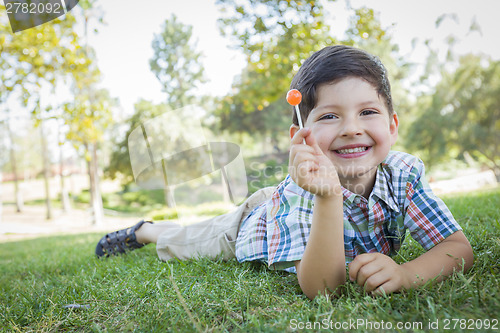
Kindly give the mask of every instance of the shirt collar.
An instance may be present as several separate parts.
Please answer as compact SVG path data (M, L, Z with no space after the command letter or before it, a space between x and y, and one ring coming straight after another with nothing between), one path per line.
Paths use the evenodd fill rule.
M396 201L395 202L395 197L393 192L391 188L391 179L390 175L386 174L386 171L383 163L378 166L377 171L375 183L371 193L369 197L376 197L381 200L385 202L393 211L399 212L399 207Z
M386 175L384 165L380 164L377 169L376 177L374 185L368 201L370 209L377 200L377 199L382 201L386 204L394 211L399 212L399 207L394 198L394 194L390 187L390 176ZM353 204L355 199L358 195L343 187L342 187L344 202L348 204L349 206Z
M357 194L354 193L342 186L341 187L343 194L343 200L345 204L346 202L349 206L353 204L355 197L356 199Z

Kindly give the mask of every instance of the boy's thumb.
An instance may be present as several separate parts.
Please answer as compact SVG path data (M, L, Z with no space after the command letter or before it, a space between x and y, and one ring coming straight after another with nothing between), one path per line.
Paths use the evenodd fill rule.
M317 154L321 153L322 154L321 148L319 146L313 134L312 135L312 131L310 131L308 135L305 137L305 141L307 145L311 146Z

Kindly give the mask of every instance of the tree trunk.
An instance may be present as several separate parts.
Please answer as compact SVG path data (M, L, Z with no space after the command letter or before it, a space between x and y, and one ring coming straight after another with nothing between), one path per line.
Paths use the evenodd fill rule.
M494 173L496 178L497 183L500 183L500 168L496 167L494 167L493 170Z
M71 207L69 199L69 194L67 189L65 180L64 175L64 171L63 166L61 163L60 172L60 185L61 189L60 196L62 207L63 212L69 212Z
M49 181L50 175L48 154L47 147L47 142L44 131L43 126L43 121L40 125L40 130L42 150L43 167L44 185L45 189L46 213L46 219L49 220L52 218L52 211L50 197L50 188Z
M494 173L496 178L497 183L500 183L500 166L497 161L496 158L498 155L498 146L496 146L494 150L491 154L487 154L482 151L478 149L476 151L477 154L481 155L487 159L489 163L486 163L486 166L491 169Z
M69 197L68 193L64 176L64 164L63 147L62 140L59 141L59 152L60 168L59 173L60 171L60 197L62 205L63 212L67 212L70 210L70 206ZM60 139L60 128L58 125L58 138Z
M235 204L235 200L233 196L233 194L231 190L230 185L225 166L221 166L220 171L221 169L221 180L223 195L223 201L226 203L230 203Z
M163 159L161 163L164 184L163 190L164 188L164 199L167 206L167 207L171 208L175 208L176 206L174 197L174 193L173 189L169 186L168 178L166 169L165 162Z
M3 191L2 193L3 183L2 172L0 168L0 225L2 224L3 208L3 203L2 199Z
M227 203L235 203L234 200L233 194L230 187L230 184L227 173L226 166L228 166L222 163L223 160L224 162L229 160L228 153L227 149L223 149L222 154L222 156L216 156L220 159L215 167L215 169L220 168L221 176L221 182L223 194L223 201Z
M168 186L164 186L164 196L165 202L167 207L171 208L175 208L176 204L175 205L175 200L173 195L173 191Z
M12 132L10 129L10 125L7 123L6 127L11 145L10 146L10 158L13 176L14 176L14 186L16 201L16 210L18 213L22 212L24 203L23 200L22 194L19 188L19 182L17 168L17 164L14 147L14 142Z
M103 209L102 198L99 185L99 178L97 156L97 143L92 143L86 146L89 148L87 150L91 158L88 161L88 171L89 175L90 191L92 214L92 224L98 226L103 226L103 215L104 217Z

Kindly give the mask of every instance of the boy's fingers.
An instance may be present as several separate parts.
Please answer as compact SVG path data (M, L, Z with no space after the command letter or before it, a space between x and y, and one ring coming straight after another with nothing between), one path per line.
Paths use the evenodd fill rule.
M367 292L371 292L386 282L391 278L387 276L382 271L383 267L371 267L366 273L362 271L367 267L375 265L365 265L358 274L358 284L364 287ZM361 279L360 277L361 274Z
M304 155L309 157L306 158L310 158L315 155L315 152L313 148L307 145L303 144L301 139L301 141L297 144L292 144L290 148L290 162L289 160L290 165L292 165L296 162L295 160L297 156L299 156Z
M399 289L397 285L395 284L393 280L388 280L379 286L374 290L373 290L372 294L380 296L384 296L388 294L396 291Z
M297 154L293 156L293 160L292 161L291 166L295 166L297 167L301 165L303 163L307 161L311 161L316 162L317 160L317 158L313 153L305 151L306 152L301 152L301 154Z
M291 153L306 152L315 153L314 148L306 144L305 143L304 145L302 140L297 144L292 144L290 147L290 151Z
M310 130L305 136L304 138L307 145L313 147L317 145L317 143L314 136Z
M314 136L314 134L313 136L311 131L310 133L305 136L305 144L313 148L316 155L322 155L323 153L316 140Z
M308 128L302 128L296 132L291 141L291 144L302 144L307 135L309 135L311 132L312 131Z
M382 266L374 265L373 261L364 265L359 269L357 274L356 281L360 286L364 286L369 292L379 285L372 286L374 282L375 284L380 277L380 274L378 274L383 268Z
M289 158L289 166L294 167L292 166L297 166L301 161L312 158L313 156L313 152L309 150L299 149L295 149L292 147ZM306 147L310 149L311 148L304 145Z
M294 136L291 141L291 145L304 145L308 146L314 149L314 154L319 155L323 154L314 136L310 128L305 127L296 132Z
M365 253L357 256L354 259L349 265L349 277L351 281L356 281L358 273L361 268L362 267L368 263L374 260L375 260L376 257L369 253Z
M313 162L315 161L308 160L306 160L298 164L297 170L296 170L298 178L302 179L303 178L307 176L313 170L317 169L317 163Z
M289 168L289 172L292 177L296 183L300 179L307 175L312 171L317 169L318 165L317 164L317 157L313 154L309 152L306 152L302 154L297 154L291 161Z

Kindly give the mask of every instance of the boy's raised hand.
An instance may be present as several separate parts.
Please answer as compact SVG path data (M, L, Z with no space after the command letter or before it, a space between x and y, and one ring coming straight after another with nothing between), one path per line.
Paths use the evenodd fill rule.
M324 154L317 143L310 128L303 128L296 132L291 141L289 164L289 173L292 178L299 186L313 194L324 197L330 197L334 195L341 195L341 190L340 183L337 172L333 164Z

